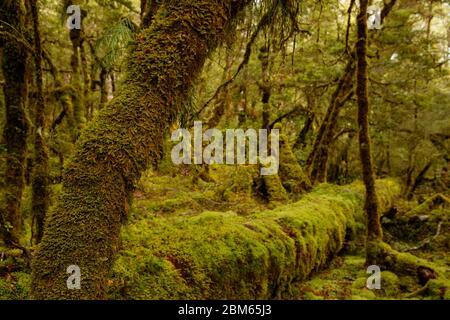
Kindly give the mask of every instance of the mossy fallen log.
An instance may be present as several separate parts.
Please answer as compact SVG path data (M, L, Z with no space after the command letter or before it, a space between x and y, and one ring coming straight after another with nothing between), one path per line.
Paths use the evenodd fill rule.
M347 186L320 185L296 203L244 217L231 212L226 213L208 212L190 218L148 218L130 223L122 232L123 249L117 259L109 283L109 297L117 299L271 299L291 296L292 284L305 279L314 272L327 266L331 259L341 250L348 239L364 228L365 220L363 209L365 191L361 182ZM381 206L386 210L400 191L399 185L393 180L383 180L377 182Z

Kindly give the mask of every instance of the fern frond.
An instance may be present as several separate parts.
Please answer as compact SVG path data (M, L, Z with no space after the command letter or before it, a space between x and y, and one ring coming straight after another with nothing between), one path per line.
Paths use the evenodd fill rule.
M133 39L136 31L138 27L134 24L130 18L123 18L119 23L113 26L97 39L95 46L95 51L101 65L95 67L101 67L109 71L116 65L123 56L129 44Z

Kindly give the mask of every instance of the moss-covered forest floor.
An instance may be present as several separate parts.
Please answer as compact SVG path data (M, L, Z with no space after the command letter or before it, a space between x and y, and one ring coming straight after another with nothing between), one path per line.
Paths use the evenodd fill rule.
M279 272L280 277L291 268L282 256L274 258L280 266L274 266L271 261L266 261L259 245L270 246L275 245L260 238L233 238L231 218L240 219L251 215L263 216L264 212L291 203L294 209L299 196L284 203L268 202L256 193L249 169L224 166L211 166L207 173L203 167L192 169L177 168L177 172L162 169L158 174L152 171L145 173L135 191L133 204L126 224L122 231L122 245L109 282L109 297L113 299L171 299L194 298L264 298L268 296L277 299L429 299L436 298L423 293L412 295L422 287L412 275L397 275L388 271L381 272L381 290L370 290L365 287L367 278L363 238L363 223L357 223L356 228L361 235L349 241L337 256L307 278L301 279L285 278L286 286L282 288L272 288L273 292L266 292L266 283L270 277L260 276L260 272ZM419 207L417 202L396 201L395 210L384 214L383 221L386 241L395 249L408 252L431 261L446 271L445 278L450 279L450 210L444 194L441 199L425 202ZM29 295L31 271L20 250L0 248L0 299L27 299ZM318 186L313 193L318 194L344 191L333 186ZM30 191L26 190L24 207L26 209ZM251 286L238 281L241 277L247 279ZM253 261L254 265L241 265L242 261ZM54 186L53 197L57 195L59 186ZM24 238L29 239L31 234L25 233ZM197 247L185 249L183 245ZM23 212L24 217L29 217L28 212ZM217 246L211 246L208 242L214 242ZM190 218L190 225L184 222ZM255 226L247 226L247 231ZM233 257L229 262L225 257Z

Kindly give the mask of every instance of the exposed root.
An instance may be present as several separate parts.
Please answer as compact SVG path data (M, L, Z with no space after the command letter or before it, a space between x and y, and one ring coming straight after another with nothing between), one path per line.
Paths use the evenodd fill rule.
M409 248L406 250L404 251L413 251L418 250L422 248L427 245L429 245L432 241L437 239L440 234L443 221L440 221L438 225L436 233L433 237L425 239L426 240L421 241L421 243L417 246Z
M415 292L411 293L412 296L420 294L422 291L427 293L427 295L442 299L450 299L450 281L444 277L445 269L436 265L433 263L417 257L411 254L397 251L393 249L386 243L377 241L371 241L368 246L368 255L370 255L375 264L387 270L389 270L397 274L403 274L417 277L417 282L424 287Z

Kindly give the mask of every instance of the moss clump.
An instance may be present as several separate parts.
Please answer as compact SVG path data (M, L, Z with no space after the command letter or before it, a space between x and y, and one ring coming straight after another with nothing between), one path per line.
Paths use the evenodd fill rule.
M269 201L273 204L282 203L287 201L288 197L287 193L282 184L280 177L277 175L271 175L269 176L264 176L261 178L262 182L262 186L263 192Z
M441 278L439 279L434 279L429 281L427 285L429 297L431 299L437 299L450 300L450 280Z
M290 193L294 194L298 194L311 189L311 183L298 162L290 146L289 141L286 135L280 133L280 144L279 167L279 175L282 182L283 187ZM275 127L275 129L280 129L279 123Z
M365 299L392 298L398 297L401 292L400 289L400 281L397 275L389 271L382 271L380 275L381 277L381 289L367 289L367 275L357 278L352 284L352 293L353 299L357 299L361 298ZM364 270L365 268L360 269Z
M382 271L381 274L381 292L383 296L395 296L399 294L400 292L400 281L397 275L389 271Z
M367 283L367 277L360 277L355 280L352 284L352 299L355 300L373 300L377 299L377 294L376 296L375 290L371 290L366 287Z

